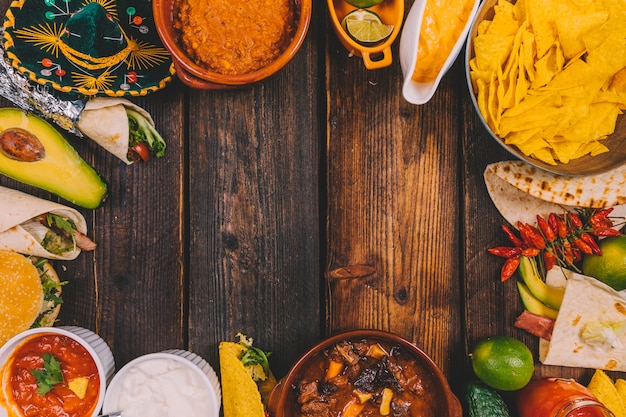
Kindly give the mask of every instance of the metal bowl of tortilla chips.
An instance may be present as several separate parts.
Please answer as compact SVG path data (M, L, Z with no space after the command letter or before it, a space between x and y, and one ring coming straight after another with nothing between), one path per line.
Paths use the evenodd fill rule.
M473 103L482 122L493 138L514 155L541 169L558 174L572 176L599 174L626 163L626 117L621 114L626 107L626 45L623 41L626 31L626 16L621 12L626 6L626 1L606 2L591 0L583 6L573 0L486 0L481 6L471 29L466 50L466 76Z

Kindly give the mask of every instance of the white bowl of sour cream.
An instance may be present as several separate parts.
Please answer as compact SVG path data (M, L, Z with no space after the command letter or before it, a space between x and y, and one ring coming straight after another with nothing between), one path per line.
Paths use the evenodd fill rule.
M119 370L110 383L104 399L103 414L122 412L124 417L218 417L221 403L221 389L216 373L206 361L196 354L182 350L170 350L162 352L144 355L131 361Z

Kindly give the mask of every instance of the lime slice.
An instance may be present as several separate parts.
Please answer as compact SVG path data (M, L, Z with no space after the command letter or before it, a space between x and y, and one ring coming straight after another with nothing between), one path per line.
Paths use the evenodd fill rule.
M388 25L384 24L378 15L371 11L363 9L356 9L346 15L342 21L342 26L351 37L356 41L362 44L374 44L382 41L389 37L394 29L394 25Z
M376 5L382 3L383 0L346 0L348 3L354 6L361 8L368 8Z

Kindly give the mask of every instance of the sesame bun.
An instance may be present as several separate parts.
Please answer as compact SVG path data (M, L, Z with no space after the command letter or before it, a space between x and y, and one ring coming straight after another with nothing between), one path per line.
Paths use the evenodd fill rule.
M47 262L43 264L41 273L29 258L15 252L0 250L0 286L4 295L0 299L0 346L15 335L33 326L52 325L57 315L60 305L49 305L50 303L44 301L44 289L42 283L45 274L57 283L59 280L57 274ZM43 310L50 310L49 314Z

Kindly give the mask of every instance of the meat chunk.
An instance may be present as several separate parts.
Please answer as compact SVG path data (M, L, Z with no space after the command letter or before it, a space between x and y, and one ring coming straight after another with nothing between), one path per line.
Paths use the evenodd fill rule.
M299 393L298 398L298 403L303 404L313 401L321 400L322 398L320 393L318 389L318 384L316 380L311 382L302 382L298 387L298 391Z
M547 317L532 313L525 309L519 317L515 320L514 327L524 330L533 335L549 341L554 327L555 320Z

